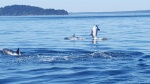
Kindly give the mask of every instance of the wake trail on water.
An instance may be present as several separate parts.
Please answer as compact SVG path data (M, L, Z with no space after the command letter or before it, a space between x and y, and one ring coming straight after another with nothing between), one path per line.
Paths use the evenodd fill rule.
M13 62L11 61L24 62L35 62L37 63L42 62L40 63L49 62L63 62L80 61L86 61L94 59L94 60L105 59L125 59L136 58L140 57L145 56L145 54L141 52L135 51L118 51L120 50L112 51L102 51L104 52L98 51L90 51L82 50L78 49L80 50L75 49L77 50L73 50L67 51L69 50L63 51L58 51L46 49L30 49L30 52L21 52L22 54L22 56L17 57L9 56L1 54L0 57L8 61L12 60L10 61Z

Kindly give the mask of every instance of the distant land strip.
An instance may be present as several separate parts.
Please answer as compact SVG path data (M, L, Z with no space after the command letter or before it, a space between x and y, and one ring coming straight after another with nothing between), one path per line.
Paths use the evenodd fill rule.
M145 13L150 14L150 10L136 10L134 11L119 11L105 12L71 12L68 14L115 14L128 13L138 13L136 14L140 13L144 13L147 14Z
M44 9L39 7L26 5L12 5L10 6L1 7L0 10L0 16L20 16L35 15L68 15L68 12L66 10L62 9L60 10L59 8L58 10L52 9Z

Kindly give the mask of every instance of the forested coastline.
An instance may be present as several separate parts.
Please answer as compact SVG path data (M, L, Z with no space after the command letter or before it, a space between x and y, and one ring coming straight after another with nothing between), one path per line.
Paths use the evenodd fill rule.
M52 9L44 9L39 7L26 5L10 5L12 6L7 6L0 8L0 16L19 16L34 15L68 15L68 12L66 10L62 9L60 10L59 8L58 10Z

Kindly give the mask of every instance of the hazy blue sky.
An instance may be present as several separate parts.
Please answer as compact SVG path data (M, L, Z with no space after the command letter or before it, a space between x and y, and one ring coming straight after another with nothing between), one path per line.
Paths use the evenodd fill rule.
M150 0L0 0L0 7L3 7L7 5L12 5L16 4L23 5L29 5L36 6L44 8L49 8L60 9L64 9L68 11L69 12L98 12L115 11L120 11L137 10L150 10Z

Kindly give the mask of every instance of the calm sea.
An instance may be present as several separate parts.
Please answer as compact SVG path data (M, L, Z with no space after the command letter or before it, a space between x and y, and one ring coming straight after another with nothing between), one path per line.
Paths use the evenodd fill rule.
M15 51L19 47L23 56L17 57L9 56L0 54L0 84L149 84L150 82L150 15L102 15L96 14L92 15L88 14L87 15L81 14L72 14L74 15L62 16L0 16L0 49L7 48L11 49ZM101 31L98 33L98 37L103 38L108 38L108 40L103 41L99 41L93 42L90 35L91 29L94 25L98 25ZM74 33L79 37L83 37L88 39L82 40L64 40L65 37L71 37Z

